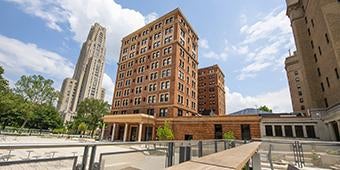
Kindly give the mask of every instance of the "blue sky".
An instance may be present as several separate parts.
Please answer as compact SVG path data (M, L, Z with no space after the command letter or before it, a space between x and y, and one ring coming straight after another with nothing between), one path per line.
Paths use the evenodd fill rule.
M107 50L105 74L103 86L107 91L106 100L111 101L117 66L116 62L119 56L120 41L123 36L141 27L152 20L180 6L180 8L200 37L199 57L199 66L202 67L218 63L225 73L228 112L232 112L243 108L267 105L277 112L291 112L291 105L288 85L284 68L284 59L288 54L288 49L295 49L289 21L285 13L285 0L250 0L236 1L214 0L209 1L199 0L175 0L167 1L151 0L145 1L123 0L35 0L2 0L0 4L1 25L0 30L0 65L5 68L5 75L12 85L24 74L40 74L55 81L55 87L59 90L64 77L72 75L82 42L85 40L90 27L94 22L98 22L107 28Z

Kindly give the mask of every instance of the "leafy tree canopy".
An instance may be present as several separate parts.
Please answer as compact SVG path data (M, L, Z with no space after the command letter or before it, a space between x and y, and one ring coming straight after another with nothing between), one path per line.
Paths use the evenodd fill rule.
M265 112L272 112L272 109L271 109L265 105L261 106L257 109Z
M14 90L15 93L20 95L27 101L37 104L49 104L51 105L57 100L58 96L58 92L52 87L53 83L53 80L47 79L46 79L40 75L36 75L28 76L25 75L21 76L20 80L16 82Z
M160 141L161 140L172 140L174 139L174 135L172 130L168 122L167 121L165 122L164 123L163 127L161 127L157 128L157 135Z
M7 80L3 77L4 71L4 70L0 65L0 93L3 93L9 89L9 85Z

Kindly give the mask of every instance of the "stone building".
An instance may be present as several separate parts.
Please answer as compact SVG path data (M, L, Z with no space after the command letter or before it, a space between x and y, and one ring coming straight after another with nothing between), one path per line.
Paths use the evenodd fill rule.
M304 107L308 115L312 115L312 111L317 111L318 114L321 114L323 120L332 132L335 140L340 140L340 69L340 12L340 2L337 0L324 0L320 1L314 0L286 0L287 4L287 14L291 21L291 25L293 30L296 47L296 55L300 64L300 80L304 81L303 94ZM292 99L293 105L297 106L301 105L299 99ZM295 107L296 111L299 111L301 107ZM292 97L297 96L292 93ZM297 87L291 87L292 89Z
M225 94L224 75L222 71L219 67L218 65L215 65L204 68L200 68L198 71L198 113L202 115L226 115Z
M104 133L106 139L112 140L131 141L156 140L156 129L167 120L174 131L175 139L203 139L222 138L222 135L228 130L233 130L238 140L239 138L249 139L253 137L260 137L259 122L260 120L258 116L246 117L242 116L201 116L198 112L198 37L190 24L180 10L177 8L125 37L122 40L121 52L119 61L112 107L112 115L106 115L103 119L107 126ZM217 85L222 88L224 75L219 70ZM222 108L217 109L219 115L225 114L225 110ZM218 106L222 107L223 103Z
M102 87L102 83L104 71L105 57L105 53L106 49L105 45L106 37L106 29L97 23L95 23L91 28L88 35L87 40L83 44L81 50L74 73L72 78L66 78L63 82L61 90L61 96L58 102L57 108L64 118L64 122L72 121L73 118L76 114L78 104L86 98L104 99L105 91Z

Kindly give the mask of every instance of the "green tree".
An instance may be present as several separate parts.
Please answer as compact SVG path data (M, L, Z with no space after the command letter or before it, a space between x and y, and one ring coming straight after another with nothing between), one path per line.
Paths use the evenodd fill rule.
M45 104L41 104L43 105L37 105L34 108L30 123L29 121L29 125L31 128L44 129L51 129L58 128L62 127L63 122L62 121L62 117L61 119L60 115L56 109L56 108L51 105Z
M40 75L27 76L23 75L15 84L14 93L21 95L24 100L23 109L24 107L25 112L23 112L24 121L21 126L22 129L26 126L27 122L34 122L33 118L34 119L40 119L38 115L40 111L47 111L42 109L39 110L39 108L43 108L49 110L56 101L58 97L58 93L52 86L54 80L46 79ZM42 126L40 122L40 125L36 125L32 123L30 123L30 126ZM43 117L46 119L52 119L55 121L59 121L52 118Z
M4 70L0 65L0 94L2 94L9 90L9 84L7 80L3 77L4 71Z
M7 126L12 126L17 127L21 125L24 120L23 114L26 112L24 105L24 101L22 97L18 95L9 92L1 94L0 97L0 125L1 125L3 129Z
M83 122L79 124L77 129L83 136L85 133L85 132L88 128L87 124Z
M166 121L165 120L163 127L161 127L157 128L157 135L160 141L161 140L172 140L174 139L174 135L172 130L168 122Z
M15 93L20 95L27 101L37 104L48 104L52 105L58 98L58 92L52 87L53 83L53 80L47 79L40 75L36 75L28 76L22 75L24 76L21 76L20 80L16 82L14 90Z
M102 117L108 113L109 111L109 107L108 103L103 101L104 100L92 99L84 99L78 106L77 116L75 117L74 122L73 128L77 127L83 122L87 124L89 130L91 130L91 136L93 137L95 130L102 125Z
M227 140L227 141L231 141L235 139L235 137L233 131L228 131L223 134L223 138Z
M266 112L272 112L272 109L271 109L265 105L261 106L258 108L258 110Z

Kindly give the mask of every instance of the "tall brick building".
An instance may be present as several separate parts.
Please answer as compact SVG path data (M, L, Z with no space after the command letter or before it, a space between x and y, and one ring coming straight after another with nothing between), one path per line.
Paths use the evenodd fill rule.
M157 117L167 117L188 116L197 114L197 77L198 61L197 52L198 37L188 22L178 9L176 9L138 30L130 34L122 39L121 53L118 66L115 90L112 109L113 114L121 114L144 113Z
M340 58L340 0L286 0L287 4L287 14L290 18L295 40L296 48L296 60L299 64L297 72L299 75L299 81L304 83L301 89L303 98L303 102L295 97L301 98L295 94L297 86L290 82L291 93L294 111L305 111L310 116L314 111L318 116L322 116L337 140L340 140ZM295 74L288 74L288 80L294 79ZM289 68L289 62L286 62L286 68ZM289 61L292 58L289 58L285 61Z
M218 65L214 65L204 68L200 68L198 71L198 110L199 114L204 115L226 115L225 94L224 75L222 71L219 67Z
M260 137L260 128L259 123L260 119L258 116L201 116L198 111L198 37L187 20L179 9L175 9L123 38L122 42L120 58L118 65L114 96L112 106L112 115L105 115L103 119L107 126L105 133L105 138L111 140L131 141L156 140L156 129L167 121L170 125L174 132L175 139L203 139L222 138L223 133L229 130L233 131L238 139L249 139L252 137ZM223 102L216 104L216 114L221 115L225 113L224 102L224 76L220 69L216 70L217 66L211 66L217 74L206 73L216 78L214 82L218 93L215 100L223 98Z

